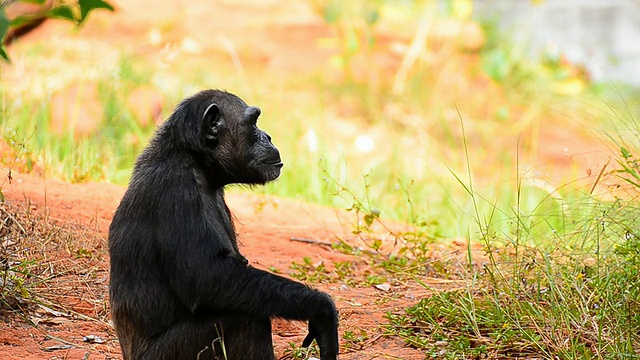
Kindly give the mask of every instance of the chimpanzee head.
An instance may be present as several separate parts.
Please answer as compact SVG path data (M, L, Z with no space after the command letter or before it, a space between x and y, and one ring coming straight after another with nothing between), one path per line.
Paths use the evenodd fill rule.
M274 180L279 176L283 164L278 150L271 141L271 137L257 126L257 121L262 111L257 107L249 107L236 97L237 101L231 104L223 104L213 103L208 106L203 114L202 131L207 148L212 149L211 154L215 162L219 164L231 183L262 184Z
M253 184L262 184L276 179L280 174L283 163L278 150L271 141L271 137L256 125L261 112L258 107L248 106L243 100L232 94L216 90L205 90L183 101L172 115L165 125L167 133L173 133L173 138L191 153L205 164L207 175L219 185L234 183Z

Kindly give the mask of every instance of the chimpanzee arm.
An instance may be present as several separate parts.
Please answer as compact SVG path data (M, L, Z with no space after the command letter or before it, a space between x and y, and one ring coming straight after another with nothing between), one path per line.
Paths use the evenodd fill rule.
M231 225L226 223L216 211L225 205L207 202L213 198L199 193L197 184L186 177L177 184L166 184L165 194L171 194L171 198L165 198L163 203L159 203L159 217L166 220L159 220L156 232L158 250L158 254L170 284L184 304L193 311L199 310L225 310L263 317L279 317L295 320L307 320L317 317L334 316L335 306L328 295L312 289L301 283L248 266L243 256L235 252L229 232L233 232Z

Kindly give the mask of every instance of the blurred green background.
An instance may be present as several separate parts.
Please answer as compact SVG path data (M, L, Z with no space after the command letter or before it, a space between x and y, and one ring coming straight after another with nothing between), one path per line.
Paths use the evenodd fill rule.
M438 220L439 232L449 237L466 235L470 226L463 220L471 205L458 179L483 191L488 208L511 206L517 193L522 191L525 213L546 212L575 191L607 193L612 185L596 178L617 150L609 140L607 130L617 134L637 109L637 89L622 83L593 81L585 65L571 62L559 47L539 46L526 39L526 27L505 23L504 2L451 0L447 1L251 1L210 4L172 2L167 4L141 0L115 4L116 12L95 11L81 28L53 19L7 46L13 63L2 65L0 133L8 145L17 151L23 171L36 171L71 181L107 181L126 185L136 156L159 124L180 99L204 88L226 89L263 109L262 127L271 133L287 164L280 180L259 191L344 207L352 200L334 194L344 186L359 198L365 197L383 216L407 220L411 213ZM531 1L522 9L508 10L525 15L547 10L548 2ZM407 196L412 197L412 209L408 209ZM13 154L3 156L11 163Z

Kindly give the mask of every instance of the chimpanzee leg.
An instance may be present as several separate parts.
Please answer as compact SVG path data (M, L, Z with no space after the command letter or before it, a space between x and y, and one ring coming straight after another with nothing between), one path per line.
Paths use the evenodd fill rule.
M233 317L229 316L216 321L206 321L190 319L181 322L165 332L140 344L134 344L133 356L135 360L223 360L275 360L273 349L270 318L257 320L244 317Z
M217 359L213 356L212 345L218 337L215 328L215 322L209 321L200 321L191 318L184 319L166 331L151 338L143 339L134 339L131 346L132 352L132 360L188 360L192 359L209 360Z
M223 341L216 344L216 354L220 353L222 349L219 345L223 344L228 360L271 360L275 359L273 347L271 327L271 321L269 318L263 319L254 319L246 317L225 317L219 321L223 330L222 335ZM219 358L224 360L224 357Z

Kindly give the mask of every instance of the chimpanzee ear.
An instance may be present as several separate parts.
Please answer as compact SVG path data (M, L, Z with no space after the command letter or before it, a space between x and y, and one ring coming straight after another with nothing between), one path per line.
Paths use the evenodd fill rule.
M218 133L222 124L222 118L220 115L220 110L217 104L213 103L207 107L204 113L202 123L204 135L206 139L214 141L217 139Z

